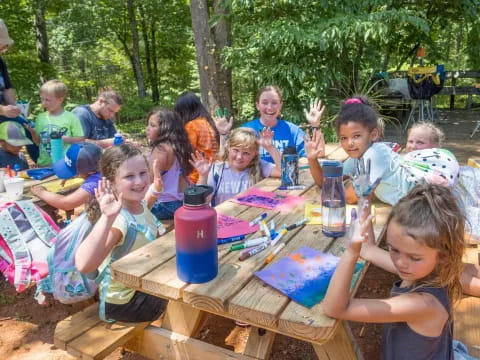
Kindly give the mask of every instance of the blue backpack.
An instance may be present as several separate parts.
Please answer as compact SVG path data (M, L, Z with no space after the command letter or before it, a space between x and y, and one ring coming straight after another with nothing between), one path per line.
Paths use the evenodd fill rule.
M122 208L121 213L128 222L127 232L123 244L112 249L110 261L101 272L97 271L89 274L80 273L75 266L75 254L78 247L92 229L92 224L88 219L85 212L83 213L59 233L47 257L49 275L38 283L35 297L39 303L44 303L44 293L51 293L55 299L65 304L69 304L85 300L93 297L99 288L100 297L99 316L101 320L106 321L105 314L105 303L106 293L110 280L110 264L129 253L134 243L138 232L143 233L148 241L153 241L156 234L152 234L147 227L136 223L135 218L126 210ZM157 221L157 227L161 228L162 224Z

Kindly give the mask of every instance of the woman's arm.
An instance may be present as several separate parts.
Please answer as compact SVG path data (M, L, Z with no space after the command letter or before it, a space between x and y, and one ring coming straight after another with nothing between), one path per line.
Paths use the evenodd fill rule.
M71 193L67 195L63 195L54 193L49 191L42 186L38 185L31 188L31 192L40 199L44 201L53 207L63 210L71 210L82 205L87 203L91 199L91 195L86 191L84 189L80 188Z
M62 138L63 143L65 143L69 144L83 142L85 139L85 137L83 136L80 137L80 136L75 137L63 135Z
M100 207L102 213L99 220L95 223L91 231L79 246L75 254L75 264L78 270L83 273L88 273L97 269L108 255L113 248L118 244L121 239L122 235L121 231L112 227L113 223L120 212L122 207L122 195L120 194L117 199L112 192L109 182L104 177L99 183L98 187L95 191L95 195Z

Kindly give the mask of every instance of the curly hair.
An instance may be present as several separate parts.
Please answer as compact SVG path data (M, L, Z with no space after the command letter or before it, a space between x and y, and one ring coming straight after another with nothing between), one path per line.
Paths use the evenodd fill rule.
M402 198L392 210L387 221L387 226L392 221L405 228L414 235L414 239L431 248L439 250L439 261L435 269L430 275L423 279L418 280L414 286L419 287L427 286L432 287L446 287L450 301L453 303L459 299L462 293L460 278L463 269L462 258L465 246L464 237L464 231L465 221L464 216L458 206L454 196L449 188L434 184L418 184L406 196Z
M193 167L189 161L193 149L189 141L187 133L177 113L167 109L159 108L151 111L147 116L147 123L153 116L158 123L158 131L155 139L150 145L152 150L165 144L167 144L171 146L185 176L189 174L193 171Z
M336 130L338 134L341 125L345 125L351 122L358 123L365 127L370 131L377 129L380 136L383 136L383 126L379 123L380 115L375 106L367 97L361 96L359 95L345 100L341 106L340 111L334 123Z

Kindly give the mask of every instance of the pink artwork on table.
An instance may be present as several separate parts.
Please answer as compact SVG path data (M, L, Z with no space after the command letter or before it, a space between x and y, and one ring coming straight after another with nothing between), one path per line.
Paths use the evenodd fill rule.
M273 192L269 192L263 191L255 187L252 187L240 196L232 199L231 200L238 203L249 206L253 206L282 212L287 213L293 210L297 205L301 204L305 200L301 197L292 195L280 194Z
M236 236L249 234L255 232L259 230L259 225L250 226L249 222L233 217L219 213L217 213L217 237L222 239L225 238L235 237Z

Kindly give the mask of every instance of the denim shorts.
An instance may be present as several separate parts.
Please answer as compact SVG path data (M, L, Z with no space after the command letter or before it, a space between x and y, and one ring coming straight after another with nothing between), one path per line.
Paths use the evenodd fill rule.
M151 211L156 217L159 220L169 220L174 218L174 213L177 209L183 205L183 201L177 200L179 201L161 202L156 202L152 208Z

